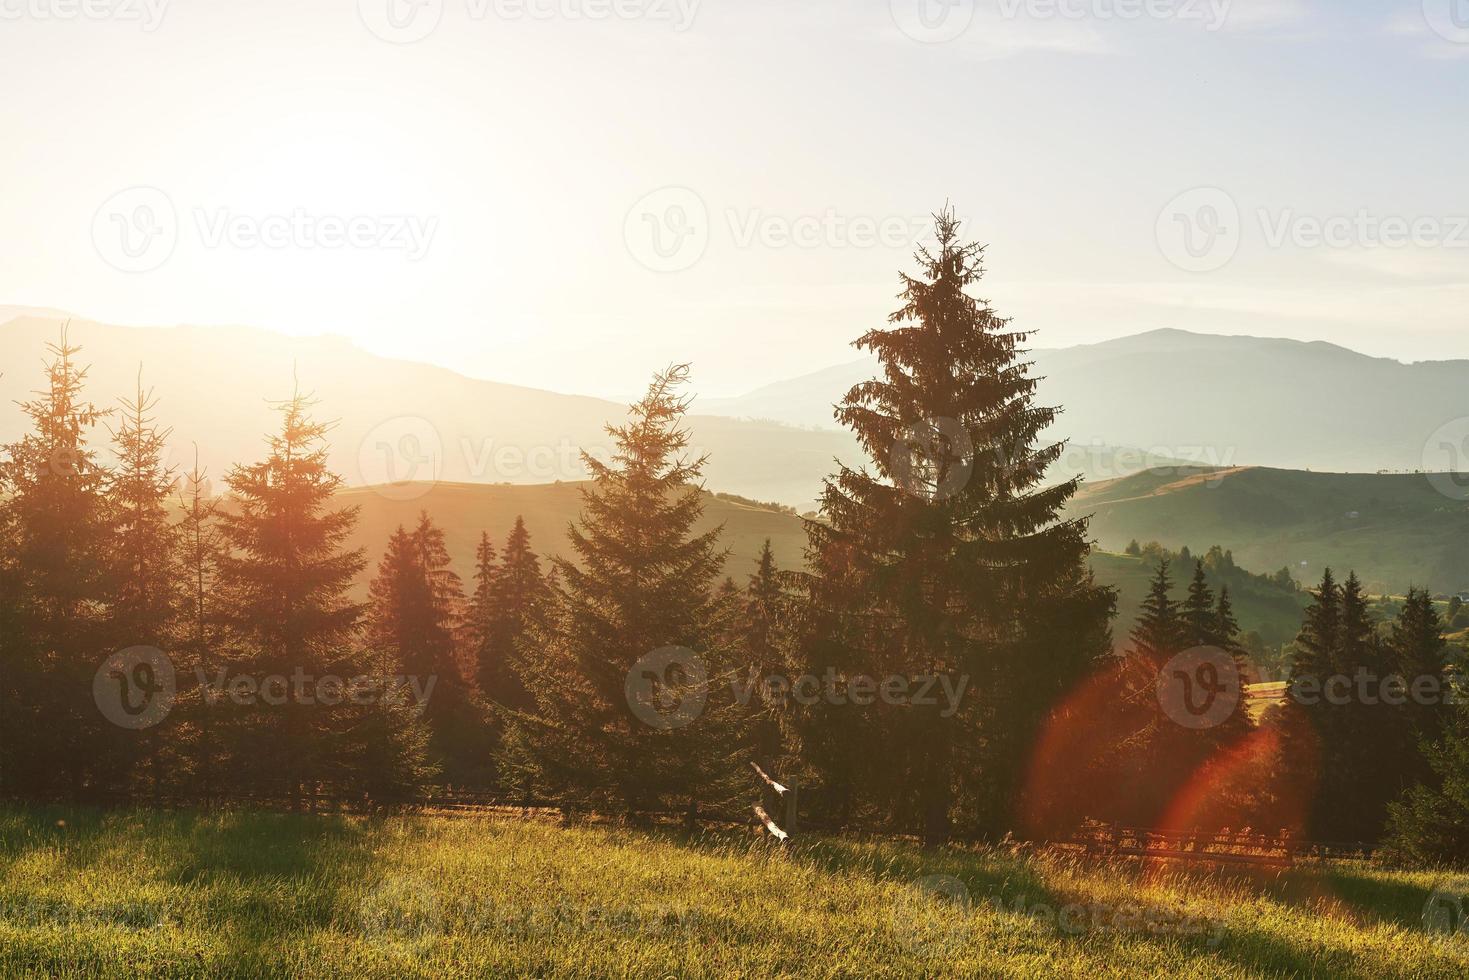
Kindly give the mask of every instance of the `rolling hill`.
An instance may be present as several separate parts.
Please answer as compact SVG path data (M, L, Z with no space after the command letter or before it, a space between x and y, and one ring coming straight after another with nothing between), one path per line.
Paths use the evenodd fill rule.
M1353 474L1308 472L1260 467L1187 467L1153 470L1111 481L1083 486L1066 513L1091 516L1091 533L1105 550L1123 550L1133 538L1144 543L1153 539L1175 549L1186 545L1198 552L1216 543L1229 547L1240 565L1263 572L1288 567L1295 578L1310 585L1330 566L1342 576L1354 568L1370 590L1400 593L1412 584L1445 594L1469 589L1469 504L1446 497L1422 474Z
M411 525L425 509L443 529L456 571L467 583L472 581L474 549L482 530L488 530L498 549L518 514L524 517L535 548L542 555L568 554L566 527L580 514L582 483L561 483L532 486L457 484L441 483L391 487L353 488L340 493L343 504L360 507L360 519L349 544L364 549L370 563L358 583L358 597L365 596L368 580L390 534L399 524ZM753 570L762 543L769 538L778 564L784 568L800 568L804 563L805 533L801 520L790 513L706 493L705 512L698 530L724 525L723 544L731 553L725 570L742 585ZM1277 645L1293 637L1298 627L1301 596L1246 581L1250 576L1242 572L1228 580L1243 629L1258 631L1266 644ZM1090 562L1100 584L1117 587L1119 616L1113 631L1120 642L1127 636L1155 567L1147 559L1097 551ZM1222 581L1211 575L1211 583L1217 588Z

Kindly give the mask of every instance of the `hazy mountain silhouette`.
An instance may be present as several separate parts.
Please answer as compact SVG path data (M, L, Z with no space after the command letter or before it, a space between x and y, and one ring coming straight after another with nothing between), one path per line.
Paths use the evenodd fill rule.
M1217 465L1243 464L1374 472L1380 469L1443 468L1444 458L1424 458L1424 446L1441 424L1469 414L1469 360L1403 362L1363 355L1330 343L1201 334L1165 329L1095 344L1034 352L1035 372L1040 375L1039 402L1065 408L1054 434L1067 436L1079 447L1137 447L1157 454ZM831 406L851 385L872 375L876 362L865 359L760 388L740 398L705 400L700 409L735 417L766 418L804 426L833 426ZM1121 476L1140 468L1123 463L1112 475Z
M263 454L264 436L279 424L266 401L291 395L294 372L303 390L315 393L321 418L340 420L331 434L330 466L354 486L410 479L525 484L584 479L578 449L605 454L611 446L603 425L624 419L627 406L615 402L469 378L444 368L376 356L339 337L294 337L246 327L121 327L71 319L70 339L83 347L81 362L91 366L85 395L100 405L114 406L118 397L133 392L140 363L145 386L156 390L160 424L172 428L170 463L191 464L194 444L216 482L234 462L253 462ZM856 454L856 441L844 431L806 431L786 425L699 415L697 400L688 422L695 450L710 453L706 474L710 488L760 499L810 505L834 456ZM0 442L12 441L22 433L25 421L14 401L27 398L44 380L45 343L56 341L64 314L0 306L0 314L20 312L0 328L0 407ZM106 443L106 430L98 430L95 441Z

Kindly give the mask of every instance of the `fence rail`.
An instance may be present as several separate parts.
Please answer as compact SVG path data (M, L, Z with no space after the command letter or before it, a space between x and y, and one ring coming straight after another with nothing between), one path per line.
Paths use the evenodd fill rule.
M1285 830L1275 835L1258 834L1249 829L1234 831L1227 828L1211 831L1169 831L1119 826L1089 820L1071 839L1070 844L1084 848L1086 854L1095 857L1134 857L1212 863L1288 867L1302 859L1370 859L1373 849L1367 844L1303 841Z

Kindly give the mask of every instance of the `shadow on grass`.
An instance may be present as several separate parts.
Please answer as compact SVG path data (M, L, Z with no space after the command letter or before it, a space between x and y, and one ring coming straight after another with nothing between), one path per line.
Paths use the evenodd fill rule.
M955 899L946 882L958 881L973 915L1002 915L998 929L1033 921L1057 943L1086 942L1093 952L1112 943L1184 952L1192 958L1239 966L1247 972L1286 977L1356 974L1361 969L1350 950L1329 948L1281 933L1269 923L1212 917L1128 893L1129 880L1144 886L1153 870L1131 863L1093 865L1077 861L1080 874L1112 876L1112 896L1104 902L1056 877L1058 868L1021 852L979 847L926 850L915 844L884 839L820 838L784 847L734 831L692 833L658 828L641 831L659 841L690 850L724 854L747 847L757 859L761 852L781 850L788 859L831 875L897 884L907 896L894 907L894 916L917 914ZM1315 869L1281 873L1239 868L1207 869L1171 868L1180 892L1188 893L1191 880L1200 888L1233 887L1303 909L1323 897L1372 908L1387 921L1416 927L1426 892L1418 888ZM972 942L985 943L994 938L984 928L972 933Z
M84 885L89 876L136 875L141 865L149 876L129 883L140 888L162 884L168 893L169 916L179 928L206 935L207 968L269 976L283 946L314 930L353 926L351 908L344 908L343 889L372 879L371 820L356 817L235 810L195 811L108 810L85 807L0 807L0 881L6 869L38 850L56 855L59 881L71 880Z

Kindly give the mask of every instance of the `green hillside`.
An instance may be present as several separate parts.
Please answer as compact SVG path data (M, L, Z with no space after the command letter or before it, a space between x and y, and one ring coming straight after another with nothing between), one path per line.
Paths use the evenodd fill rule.
M457 571L468 582L472 574L474 547L482 530L488 530L498 548L518 514L524 517L535 547L543 556L565 552L567 527L580 513L582 482L535 485L497 485L442 483L385 488L355 488L341 492L342 501L360 507L360 520L350 543L365 549L370 564L359 584L359 595L365 595L367 580L395 526L411 524L426 509L443 529ZM723 524L723 545L731 551L726 571L743 584L765 539L770 538L778 564L786 568L798 568L804 561L805 534L801 520L791 513L708 493L700 530ZM1236 568L1233 572L1210 573L1212 587L1229 584L1243 629L1258 631L1266 644L1277 645L1293 637L1299 624L1300 596L1261 584L1258 577ZM1154 559L1098 551L1091 562L1100 583L1118 588L1119 619L1115 631L1119 640L1126 637L1152 573Z
M1309 584L1328 566L1343 573L1354 568L1372 592L1401 593L1412 584L1445 594L1469 589L1469 505L1441 494L1425 475L1319 473L1258 467L1226 468L1193 467L1148 471L1117 480L1084 486L1068 508L1068 516L1091 515L1091 533L1105 550L1121 551L1132 540L1155 540L1172 549L1188 546L1197 552L1217 543L1229 547L1240 565L1263 572L1288 567L1295 578Z

